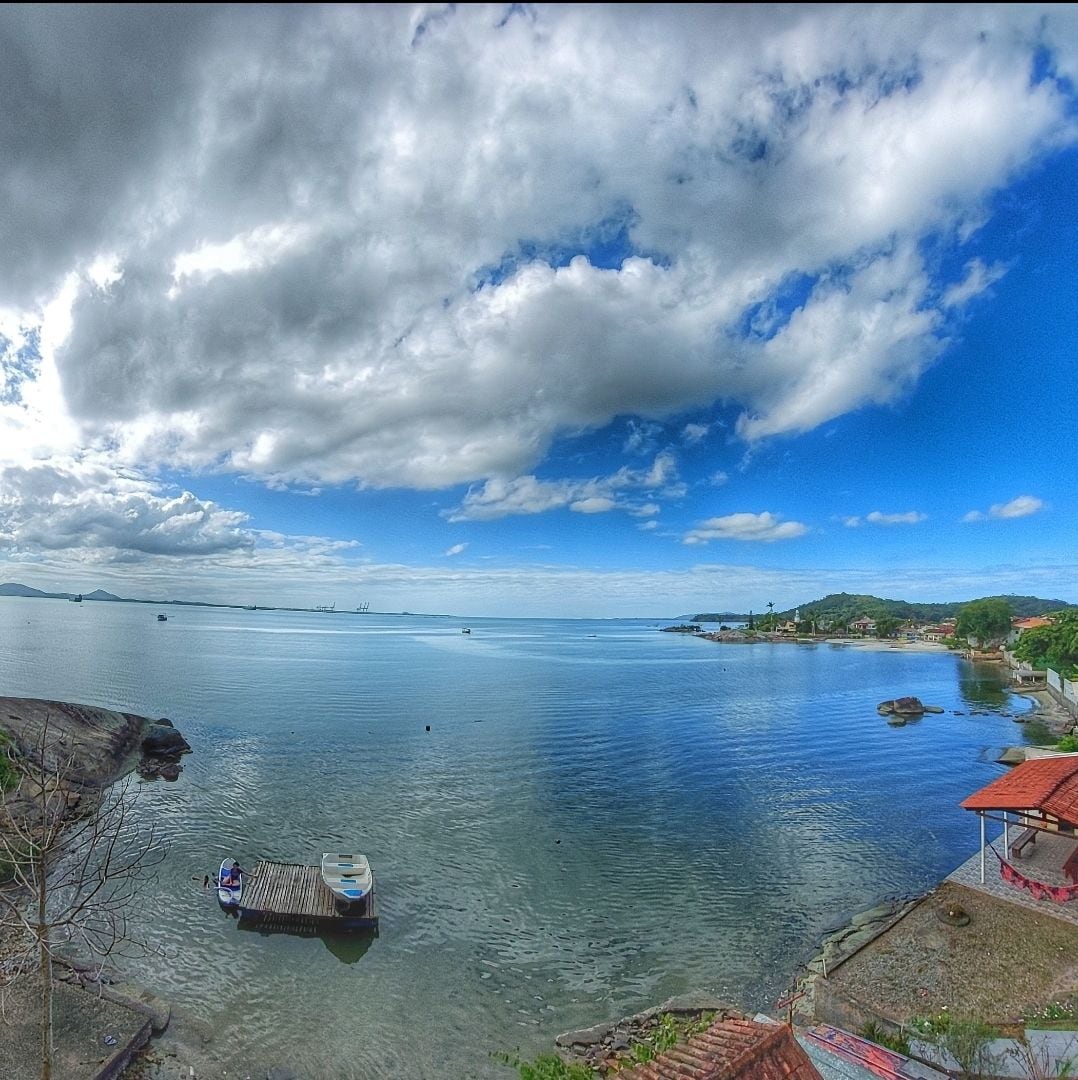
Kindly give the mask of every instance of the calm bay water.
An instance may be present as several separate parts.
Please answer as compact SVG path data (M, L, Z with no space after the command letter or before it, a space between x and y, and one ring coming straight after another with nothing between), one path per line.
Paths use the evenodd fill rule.
M956 804L1001 771L991 762L998 747L1021 740L1021 729L1001 713L1029 708L1000 689L998 673L946 655L787 645L727 646L657 631L653 622L489 620L172 608L162 624L152 606L0 598L0 694L74 701L172 719L194 748L177 783L143 785L140 804L172 841L168 858L136 924L168 958L137 961L130 971L170 1000L206 1038L220 1067L286 1064L311 1075L401 1078L512 1077L490 1053L548 1051L556 1033L637 1010L688 990L709 990L752 1008L769 1008L824 930L883 897L926 890L977 846L977 819ZM381 918L379 937L335 940L249 933L223 914L200 883L225 855L315 863L323 850L364 850L376 870ZM909 693L948 710L894 729L874 712L877 701Z

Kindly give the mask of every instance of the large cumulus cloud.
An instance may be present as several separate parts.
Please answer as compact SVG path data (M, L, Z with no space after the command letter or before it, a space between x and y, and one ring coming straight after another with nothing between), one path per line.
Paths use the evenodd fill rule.
M160 491L158 485L136 476L118 476L107 466L68 462L63 465L41 464L25 467L0 467L0 546L15 552L35 552L73 549L108 558L118 553L157 556L205 556L250 550L256 538L247 525L246 515L221 508L186 491L173 494Z
M868 402L888 402L907 390L944 347L948 314L992 281L988 272L948 281L923 255L929 234L958 246L982 218L988 197L1037 157L1070 138L1065 84L1031 77L1036 49L1045 47L1063 72L1075 66L1065 12L1016 6L874 7L392 7L137 9L126 22L117 9L5 9L0 16L9 106L0 125L1 248L20 254L0 267L0 304L28 304L55 289L66 272L82 272L68 340L56 357L67 405L88 432L130 462L230 469L269 480L431 488L528 474L559 435L600 427L619 415L664 420L719 401L741 408L738 432L747 441L808 429ZM626 257L598 266L584 256L614 241ZM794 310L782 299L791 279L805 284ZM107 279L87 273L104 256L114 269Z

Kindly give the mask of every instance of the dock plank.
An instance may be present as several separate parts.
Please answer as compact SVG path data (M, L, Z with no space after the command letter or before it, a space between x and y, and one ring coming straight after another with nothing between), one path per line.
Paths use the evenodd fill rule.
M351 929L376 928L378 924L374 886L363 902L342 913L338 908L334 895L323 882L319 866L261 860L247 876L241 898L239 913L241 919L273 924L292 923L302 927L320 927L326 929Z

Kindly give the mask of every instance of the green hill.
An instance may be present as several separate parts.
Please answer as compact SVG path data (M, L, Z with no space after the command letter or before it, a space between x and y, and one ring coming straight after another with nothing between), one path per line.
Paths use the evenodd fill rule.
M889 617L920 622L937 622L943 619L956 617L958 612L968 601L940 603L914 603L861 594L836 593L783 610L776 609L774 614L784 619L791 619L795 611L799 611L802 620L814 618L820 623L843 625L862 616L873 618ZM1040 598L1032 596L1007 595L984 598L1005 600L1010 606L1013 614L1020 617L1034 616L1071 607L1066 601ZM749 615L735 615L727 613L698 613L689 617L692 622L745 621ZM767 614L766 605L754 612L756 618Z

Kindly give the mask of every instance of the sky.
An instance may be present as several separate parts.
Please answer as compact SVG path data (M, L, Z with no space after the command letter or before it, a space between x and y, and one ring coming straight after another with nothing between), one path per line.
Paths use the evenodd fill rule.
M0 6L0 579L48 589L220 602L527 617L649 617L796 606L837 590L932 602L1014 592L1078 602L1078 5L387 5Z

